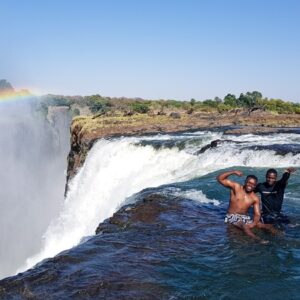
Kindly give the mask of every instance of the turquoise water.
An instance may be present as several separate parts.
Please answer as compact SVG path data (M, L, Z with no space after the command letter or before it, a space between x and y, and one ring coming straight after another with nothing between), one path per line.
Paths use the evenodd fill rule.
M300 277L300 206L299 187L300 181L298 176L291 176L282 210L289 215L293 227L285 226L281 229L283 235L275 236L255 230L259 236L270 241L270 245L261 245L247 238L238 230L222 223L222 219L228 203L229 192L215 182L216 172L197 179L180 184L181 189L198 189L205 193L208 198L220 200L220 204L215 213L216 219L214 225L209 228L210 234L208 249L203 252L202 245L200 251L180 262L176 261L177 269L195 269L192 276L186 277L185 271L177 281L186 283L187 295L193 296L201 295L205 298L232 299L252 299L259 296L268 299L300 299L299 281ZM266 169L240 168L245 174L256 174L263 181ZM236 181L242 181L238 177ZM173 272L170 270L169 276Z

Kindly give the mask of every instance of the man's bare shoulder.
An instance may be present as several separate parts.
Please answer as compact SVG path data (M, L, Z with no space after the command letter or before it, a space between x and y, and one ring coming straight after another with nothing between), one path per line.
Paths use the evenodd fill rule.
M243 187L240 183L236 182L233 182L235 190L236 189L243 189Z
M232 186L231 189L234 194L236 194L243 193L243 187L240 183L236 182L232 182Z

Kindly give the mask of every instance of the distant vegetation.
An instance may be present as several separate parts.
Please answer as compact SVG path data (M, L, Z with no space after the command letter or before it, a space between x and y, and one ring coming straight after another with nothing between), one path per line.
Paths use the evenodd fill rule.
M98 94L89 96L76 96L48 95L42 96L38 109L47 115L49 106L67 106L70 110L73 116L84 114L105 115L114 115L153 114L164 115L173 111L190 114L197 113L208 113L212 112L217 113L244 113L249 115L255 111L268 111L277 114L300 114L300 103L295 103L278 99L270 99L263 97L262 93L257 91L242 93L238 97L233 94L228 94L223 98L215 97L214 99L198 100L193 98L189 101L167 100L147 100L139 98L127 98L123 97L119 98L105 97ZM3 78L0 82L0 96L9 93L13 93L22 95L31 93L25 90L15 91L10 83Z
M15 90L12 86L7 80L3 79L1 79L0 82L0 97L15 96L30 96L30 92L29 91L24 89L16 91Z
M40 105L40 110L47 111L47 106L68 106L71 110L74 116L81 114L84 108L87 108L90 113L102 115L105 114L120 114L129 115L139 113L141 114L150 113L163 115L171 111L180 111L188 114L197 113L208 113L212 112L221 113L244 113L249 115L255 111L268 111L277 114L300 114L300 103L296 103L280 100L282 99L272 99L264 98L262 94L257 91L242 93L237 97L233 94L228 94L223 98L216 97L213 99L208 99L200 101L193 98L189 101L167 100L147 100L139 98L118 98L104 97L100 95L82 96L68 96L50 95L42 96L42 101Z
M7 80L3 79L1 80L0 81L0 93L7 92L14 92L14 90L12 86Z

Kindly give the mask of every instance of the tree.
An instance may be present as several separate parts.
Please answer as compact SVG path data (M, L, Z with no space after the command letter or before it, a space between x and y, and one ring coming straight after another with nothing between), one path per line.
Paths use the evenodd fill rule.
M218 104L215 100L209 99L205 100L202 102L202 103L207 106L213 107L217 107Z
M254 106L262 99L262 95L260 92L254 91L252 92L248 92L245 94L241 93L239 98L237 100L238 105L243 107L250 108Z
M218 97L216 97L215 96L214 101L218 104L222 103L222 99Z
M0 92L14 92L14 90L12 86L7 80L3 79L1 80L0 81Z
M80 110L77 108L73 108L75 109L71 110L72 117L79 116L80 114Z
M237 105L237 100L235 95L231 94L227 94L224 98L224 104L232 107L236 107Z
M194 108L196 101L193 97L190 101L190 107L187 111L187 114L192 114L194 112Z
M105 98L97 94L97 95L88 96L86 97L88 100L88 105L93 113L102 112L106 112L112 105L112 103Z
M251 112L257 109L259 109L262 107L259 104L262 98L262 94L261 93L257 91L252 91L254 92L248 92L245 94L241 93L237 101L238 106L246 108L248 111L249 116Z

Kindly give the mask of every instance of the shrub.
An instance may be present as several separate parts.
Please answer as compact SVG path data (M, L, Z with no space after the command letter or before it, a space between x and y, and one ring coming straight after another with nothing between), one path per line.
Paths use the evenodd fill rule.
M80 115L80 110L77 108L75 108L71 110L72 117L74 117Z
M145 114L143 113L147 113L150 110L149 105L149 104L137 102L134 102L129 105L131 110L132 109L135 112Z
M95 113L106 111L110 110L109 109L112 105L112 103L107 99L106 98L99 95L94 95L90 96L86 96L87 104L92 112Z
M224 104L225 103L220 103L222 104L219 104L217 108L219 113L226 112L232 109L232 106Z

